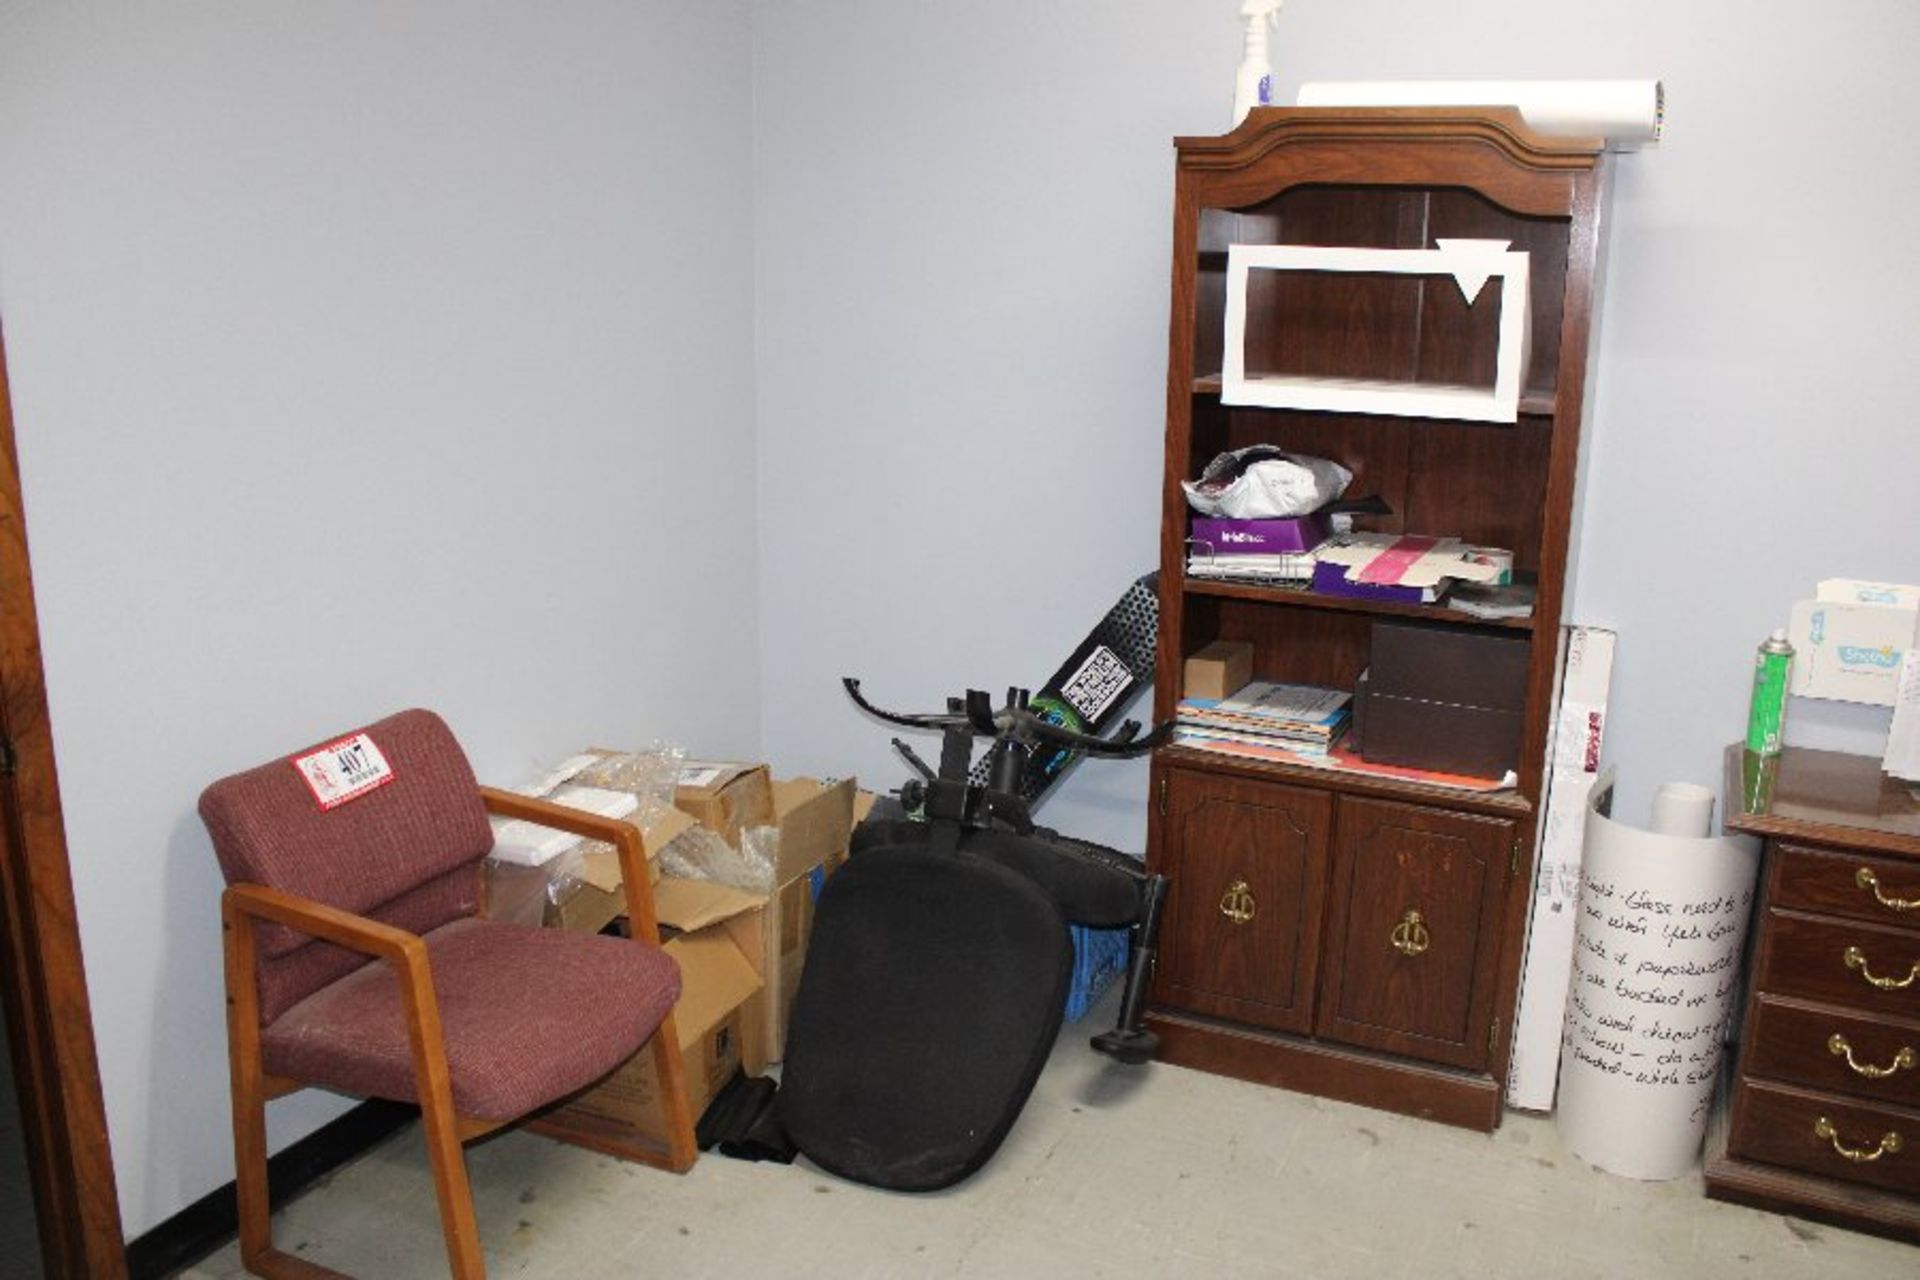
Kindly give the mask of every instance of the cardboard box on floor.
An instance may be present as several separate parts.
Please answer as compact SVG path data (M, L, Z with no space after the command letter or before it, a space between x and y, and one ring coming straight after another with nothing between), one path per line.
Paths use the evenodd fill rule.
M815 884L845 859L854 818L856 789L851 779L832 784L801 778L770 782L769 794L772 822L780 833L773 894L764 896L713 882L662 876L654 885L654 902L667 950L681 967L683 990L674 1012L693 1114L697 1118L738 1066L755 1076L781 1056L787 1018L811 929ZM643 1050L608 1078L543 1118L551 1131L613 1151L631 1143L653 1146L664 1141L665 1117L660 1105L657 1073L650 1048Z
M773 892L761 901L764 911L731 913L721 924L754 965L765 987L750 1014L758 1019L768 1061L779 1061L783 1055L788 1015L811 934L814 898L819 884L846 859L857 807L865 811L852 778L829 783L805 777L771 781L768 791L772 822L779 833ZM724 886L664 877L656 888L656 903L664 893L688 919L700 918L702 910L725 903Z
M707 926L666 939L662 948L681 968L682 991L673 1013L692 1115L696 1121L738 1067L756 1075L765 1069L765 1056L758 1020L753 1016L761 983L746 955L724 930ZM665 1149L667 1128L653 1049L649 1044L600 1082L541 1117L536 1126L541 1131L614 1154ZM729 889L739 910L756 916L764 910L765 899Z
M681 967L683 992L674 1013L693 1115L697 1118L738 1066L755 1076L779 1056L811 926L815 883L844 861L856 812L864 813L874 798L857 792L851 779L832 784L801 778L768 783L768 813L780 834L774 893L766 896L711 882L661 876L654 882L654 902L666 949ZM619 1155L665 1144L665 1126L652 1050L648 1046L603 1081L541 1118L545 1132ZM586 885L593 909L575 908L571 896L551 911L547 923L558 927L598 929L606 922L598 917L609 900L616 915L625 911L616 861L610 882ZM650 861L656 850L652 836L685 829L672 822L646 829ZM717 822L728 821L724 811L713 810Z

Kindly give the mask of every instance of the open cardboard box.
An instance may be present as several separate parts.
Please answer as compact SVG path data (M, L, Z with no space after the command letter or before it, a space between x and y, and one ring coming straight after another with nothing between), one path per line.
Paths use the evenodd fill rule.
M766 1062L782 1059L788 1016L811 934L815 896L826 877L846 859L853 825L872 803L849 778L830 783L803 777L770 781L768 793L772 822L780 834L771 895L745 895L762 910L741 910L739 890L708 882L664 876L655 887L656 907L662 921L691 930L722 927L753 964L764 988L749 1014L757 1021Z
M695 821L679 809L643 829L664 947L681 968L682 993L673 1013L693 1114L697 1118L737 1067L757 1075L781 1055L788 1014L811 931L815 886L846 858L854 817L870 808L874 797L858 792L852 779L831 783L801 778L767 782L768 812L780 833L774 893L758 894L711 882L658 875L653 863L658 851ZM665 1122L650 1045L609 1076L541 1117L535 1127L557 1137L619 1156L665 1146ZM598 931L625 911L617 858L587 855L579 886L545 909L541 919L549 926ZM489 905L495 901L497 880L529 869L508 866L489 868Z
M764 1070L765 1059L754 999L762 985L746 955L723 928L703 928L666 939L662 949L674 958L681 971L682 991L674 1010L675 1028L682 1057L691 1113L696 1121L738 1067L754 1075ZM652 1048L649 1044L601 1081L543 1115L535 1125L540 1131L614 1154L663 1149L667 1142L667 1125ZM759 914L765 900L741 893L745 912Z
M599 845L580 855L566 854L543 866L528 866L488 859L483 864L483 912L488 918L596 933L626 912L618 854L609 847ZM677 837L697 824L692 816L674 807L658 812L640 828L652 882L659 881L658 853Z
M743 829L768 824L774 820L775 808L770 771L766 765L724 762L686 761L681 764L673 805L724 838L737 849ZM610 754L596 749L595 754Z

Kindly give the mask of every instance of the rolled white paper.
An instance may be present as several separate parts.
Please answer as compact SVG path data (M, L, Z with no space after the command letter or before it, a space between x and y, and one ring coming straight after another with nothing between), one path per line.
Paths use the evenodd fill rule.
M1690 837L1639 830L1606 817L1611 788L1598 789L1588 810L1573 968L1563 1040L1556 1125L1572 1153L1603 1170L1650 1181L1678 1177L1693 1167L1704 1137L1727 1027L1738 996L1741 949L1751 912L1758 864L1757 844L1743 837Z
M1710 835L1712 814L1715 797L1711 788L1689 783L1666 783L1657 788L1652 803L1651 831L1658 834L1698 838Z
M1544 133L1563 136L1604 137L1612 149L1629 149L1659 141L1664 128L1664 89L1658 80L1597 80L1593 81L1437 81L1309 82L1302 84L1297 101L1300 106L1515 106L1530 127Z

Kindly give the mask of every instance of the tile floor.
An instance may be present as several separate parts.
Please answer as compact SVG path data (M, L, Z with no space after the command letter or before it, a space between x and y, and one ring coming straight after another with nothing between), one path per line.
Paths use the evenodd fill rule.
M891 1280L901 1277L1291 1277L1435 1280L1445 1277L1685 1277L1689 1280L1920 1276L1920 1248L1704 1199L1699 1176L1647 1185L1596 1172L1565 1151L1551 1122L1514 1114L1490 1137L1165 1066L1131 1069L1108 1063L1084 1047L1088 1030L1111 1024L1111 1000L1065 1032L1019 1123L990 1165L961 1186L934 1195L895 1195L843 1183L807 1166L756 1165L707 1156L686 1176L664 1174L512 1132L468 1150L484 1246L492 1276L751 1280L755 1277ZM368 1279L446 1274L424 1152L413 1127L336 1173L275 1216L275 1241L305 1257ZM184 1274L195 1280L241 1275L231 1245Z

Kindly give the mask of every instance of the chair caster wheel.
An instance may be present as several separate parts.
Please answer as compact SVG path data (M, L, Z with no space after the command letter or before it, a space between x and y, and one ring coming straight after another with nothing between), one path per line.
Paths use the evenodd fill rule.
M1140 1065L1149 1062L1156 1056L1159 1044L1158 1035L1143 1029L1132 1030L1117 1028L1092 1037L1091 1044L1093 1049L1127 1065Z

